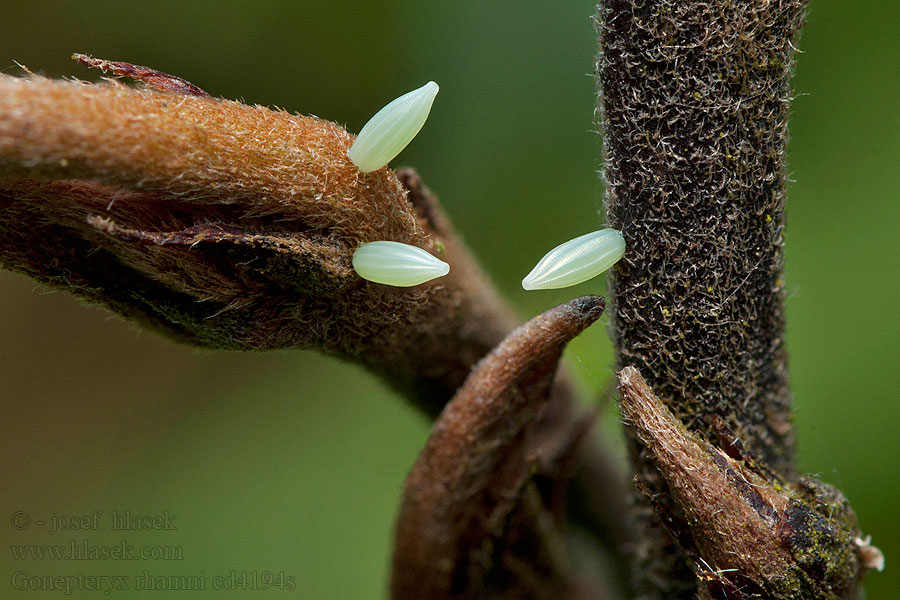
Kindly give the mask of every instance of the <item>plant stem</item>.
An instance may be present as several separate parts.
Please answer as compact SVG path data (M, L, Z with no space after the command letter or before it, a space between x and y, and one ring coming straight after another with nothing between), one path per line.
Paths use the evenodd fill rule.
M794 45L803 20L804 0L729 2L670 0L658 2L606 0L599 7L598 101L604 134L604 171L609 225L623 231L628 250L611 275L611 320L618 365L637 367L667 406L688 428L713 441L709 418L720 416L753 455L782 477L793 479L793 441L784 339L784 283L782 278L785 181L784 164ZM669 578L668 597L693 597L693 577L672 554L665 537L648 533L650 562L637 570L644 579ZM632 435L630 447L636 472L654 494L666 488Z

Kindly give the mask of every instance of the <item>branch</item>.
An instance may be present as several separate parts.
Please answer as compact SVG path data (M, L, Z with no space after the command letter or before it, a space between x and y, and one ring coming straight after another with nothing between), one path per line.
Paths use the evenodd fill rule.
M806 0L728 2L603 0L599 8L598 106L602 115L608 222L623 232L629 250L610 276L612 327L618 365L638 368L678 422L708 443L716 443L722 431L728 431L772 482L795 482L793 433L784 342L784 310L783 249L785 181L784 165L794 45L803 22ZM678 513L685 503L638 427L630 436L630 454L645 498L640 509L644 544L634 552L637 590L647 598L693 598L704 575L683 558L691 545L706 556L705 540L716 532L708 529L687 531L688 540L664 532L665 520ZM723 529L738 537L738 529Z
M629 249L613 275L613 328L619 364L635 364L661 396L670 399L672 410L691 427L699 427L705 415L720 415L753 451L784 476L792 475L793 440L783 338L783 248L784 161L794 40L802 23L804 1L710 3L703 0L636 5L624 0L605 1L600 12L601 51L598 69L604 119L608 214L611 226L622 229Z
M364 363L379 372L405 394L430 398L428 411L435 414L468 374L469 367L500 340L516 321L451 230L440 209L411 171L396 176L389 168L362 175L345 156L353 137L333 123L228 101L123 87L0 76L0 260L3 266L63 288L188 343L215 348L250 350L314 347ZM437 283L403 291L363 281L353 272L349 262L357 245L382 238L424 247L454 265L450 276Z

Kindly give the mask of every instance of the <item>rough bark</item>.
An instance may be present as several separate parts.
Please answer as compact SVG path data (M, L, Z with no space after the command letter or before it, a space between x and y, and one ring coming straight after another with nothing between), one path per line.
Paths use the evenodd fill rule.
M601 48L598 66L605 153L608 223L624 232L629 251L611 276L614 338L619 363L637 366L657 393L668 400L674 413L694 429L709 415L720 415L776 472L792 475L793 444L784 342L782 259L785 185L784 165L794 40L802 23L804 1L711 2L707 1L636 2L604 1L599 13Z
M768 486L824 486L806 479L797 484L793 461L794 449L784 339L784 282L782 277L787 123L795 42L803 22L806 0L753 0L746 2L604 0L598 8L598 106L604 138L604 169L608 223L624 232L628 251L609 277L612 332L619 366L641 373L671 413L668 424L690 438L698 458L706 444L722 444L723 435ZM707 511L747 510L747 498L728 505L726 484L721 485L702 509L693 505L700 490L672 473L654 441L660 433L628 412L629 405L623 397L623 409L631 420L629 449L637 478L642 543L633 550L635 587L640 598L724 597L803 598L853 597L861 567L844 562L859 531L845 501L835 500L850 516L834 525L835 548L816 547L819 561L842 573L841 584L831 585L823 573L817 583L778 587L765 578L778 569L776 554L789 551L779 533L757 531L755 541L772 550L768 558L760 553L741 565L715 550L740 537L748 521L718 522ZM733 567L739 574L726 585L706 587L709 574ZM701 459L711 473L724 468L708 456ZM803 510L815 513L815 502L807 501ZM783 505L772 512L784 517ZM804 494L797 488L791 501Z

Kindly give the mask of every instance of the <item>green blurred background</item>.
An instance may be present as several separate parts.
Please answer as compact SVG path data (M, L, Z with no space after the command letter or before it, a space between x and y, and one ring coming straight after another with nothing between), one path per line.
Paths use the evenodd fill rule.
M235 591L224 598L380 598L385 596L392 522L404 476L427 435L428 423L374 378L357 368L306 351L252 354L199 351L179 345L5 271L0 274L0 451L2 455L0 597L57 598L62 593L13 591L11 573L26 570L30 575L97 574L215 575L283 573L294 578L296 590ZM437 194L487 270L524 317L581 293L604 291L602 279L567 290L525 294L518 282L545 250L601 224L602 186L598 180L600 138L594 131L592 2L279 2L83 2L5 1L0 28L0 69L18 74L13 59L50 76L98 77L67 58L74 51L146 65L184 77L214 94L336 120L356 132L384 102L433 78L442 88L426 128L393 165L414 165ZM787 253L788 333L801 468L839 486L851 500L865 530L887 554L887 571L867 577L868 598L896 598L900 532L895 504L900 492L900 416L895 378L900 366L900 320L897 309L900 268L900 189L897 178L900 155L898 4L889 2L814 0L800 47L790 144ZM67 543L72 539L98 544L179 546L184 560L81 562L13 558L5 545ZM602 323L574 342L567 358L588 393L600 397L612 374L611 349ZM114 532L106 525L112 510L176 515L176 531ZM102 509L101 531L48 533L51 517L88 514ZM9 518L18 510L27 513L32 525L17 530ZM148 598L185 597L185 592L142 594ZM97 592L76 592L72 598L96 598Z

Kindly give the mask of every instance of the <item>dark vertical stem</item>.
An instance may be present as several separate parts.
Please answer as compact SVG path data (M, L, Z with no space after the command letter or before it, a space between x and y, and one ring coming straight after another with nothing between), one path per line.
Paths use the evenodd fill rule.
M636 366L676 416L690 428L713 440L708 418L720 415L751 452L784 478L793 478L793 442L784 340L784 283L782 277L785 181L784 165L794 41L803 22L805 0L606 0L599 7L598 101L604 133L604 166L609 224L623 231L628 250L611 277L612 330L619 366ZM665 491L657 475L632 444L636 471L654 493ZM661 557L658 566L672 582L670 593L676 594L678 577Z

